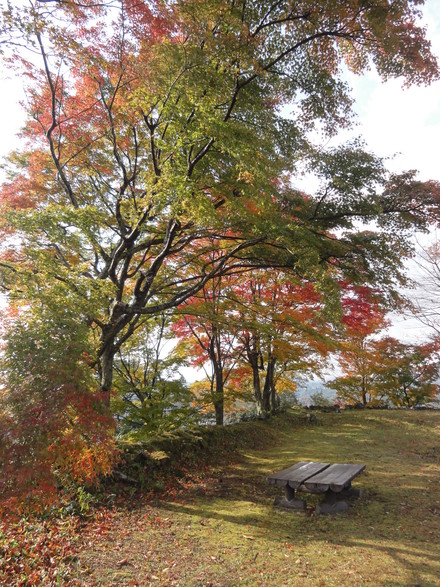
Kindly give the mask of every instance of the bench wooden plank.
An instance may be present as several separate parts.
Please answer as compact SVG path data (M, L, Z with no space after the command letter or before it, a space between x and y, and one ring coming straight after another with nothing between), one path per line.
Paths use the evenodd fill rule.
M292 466L276 473L275 473L268 477L268 482L280 486L284 486L288 485L294 489L299 488L306 480L323 471L331 465L328 463L304 462L300 462Z
M357 465L353 464L333 464L321 472L310 478L304 482L305 488L311 492L324 492L330 490L338 493L350 485L351 481L365 469L366 465L362 464Z

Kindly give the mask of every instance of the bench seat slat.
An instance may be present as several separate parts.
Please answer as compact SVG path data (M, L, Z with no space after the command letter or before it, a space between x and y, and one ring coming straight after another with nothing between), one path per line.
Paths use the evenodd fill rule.
M353 464L333 464L321 472L305 481L304 485L310 492L324 492L330 489L335 492L340 492L351 483L351 481L365 469L366 465L362 464L357 465Z
M304 462L300 462L288 468L278 472L268 477L268 482L276 485L283 486L288 485L294 489L299 488L306 480L323 471L331 465L328 463Z

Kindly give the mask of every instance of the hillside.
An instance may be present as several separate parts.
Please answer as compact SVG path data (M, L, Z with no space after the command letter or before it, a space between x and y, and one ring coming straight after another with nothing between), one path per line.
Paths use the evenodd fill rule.
M239 430L241 449L235 453L231 449L231 431L224 455L209 467L202 465L202 453L195 454L186 478L178 480L164 476L163 491L140 493L131 488L126 488L126 498L117 497L114 505L96 509L90 519L77 523L72 555L60 565L58 585L104 586L157 585L229 587L243 585L286 586L438 586L440 574L440 411L353 411L318 414L318 424L309 424L303 411L297 410L265 423L241 423ZM367 463L367 470L355 483L365 491L361 499L352 501L348 512L334 516L318 516L312 510L318 498L311 496L306 514L274 508L273 501L282 492L278 487L266 485L267 474L300 460ZM250 442L243 442L245 428Z

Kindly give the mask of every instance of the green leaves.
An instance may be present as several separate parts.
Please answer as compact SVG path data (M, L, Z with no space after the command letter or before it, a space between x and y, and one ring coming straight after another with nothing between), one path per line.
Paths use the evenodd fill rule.
M24 131L27 147L11 157L8 178L1 191L1 229L4 240L0 261L0 280L12 304L23 311L21 334L25 337L26 319L48 357L67 341L62 335L54 346L48 327L34 332L43 315L55 333L62 323L74 325L91 357L85 370L110 403L115 357L134 341L151 331L148 320L174 310L216 278L273 268L286 271L324 292L333 316L338 314L338 284L342 277L384 285L393 297L396 284L402 280L401 260L411 252L406 243L410 227L426 227L437 212L438 185L418 183L412 175L388 178L381 161L365 151L360 143L327 152L311 144L311 131L319 129L326 138L351 123L349 88L340 80L343 62L360 74L373 60L383 76L403 75L407 81L430 82L439 74L422 29L416 23L418 0L329 2L325 0L230 2L226 0L167 2L119 0L95 6L92 2L41 3L19 12L9 3L0 26L11 58L29 82L28 116ZM311 169L321 183L315 195L302 194L291 187L300 169ZM150 382L143 382L142 398L158 389ZM175 379L164 392L173 398L180 385ZM84 397L93 398L93 385L84 382ZM149 411L136 404L135 410L145 422ZM28 60L24 47L34 51Z

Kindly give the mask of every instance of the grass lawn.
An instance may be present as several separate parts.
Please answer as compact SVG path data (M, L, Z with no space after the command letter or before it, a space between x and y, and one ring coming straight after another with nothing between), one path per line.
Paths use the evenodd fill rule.
M440 586L440 411L368 411L318 414L318 424L308 424L304 412L292 412L266 423L248 423L240 426L259 448L243 449L239 455L226 451L212 468L202 467L195 454L194 474L184 481L165 482L165 490L159 494L138 494L117 498L114 506L97 508L89 520L58 520L55 526L25 524L15 528L15 537L0 533L0 585L86 586L121 587L132 585L228 587L245 585L280 586ZM367 469L353 484L365 490L362 498L350 501L350 511L334 516L315 515L313 507L320 498L306 494L310 506L305 513L273 507L274 498L282 495L282 489L266 483L266 475L301 460L366 463Z
M262 449L244 451L235 462L206 471L187 483L178 485L153 501L134 497L130 511L114 509L101 525L98 520L84 529L78 563L78 576L85 585L120 586L133 585L224 586L254 585L331 586L440 586L440 412L416 411L348 411L341 414L318 414L318 424L307 424L303 418L290 415L259 426L277 441ZM315 515L312 507L318 498L310 495L311 507L304 513L274 508L273 499L283 491L264 482L267 474L301 460L367 463L367 469L354 483L365 491L361 499L351 501L349 512L332 516Z

